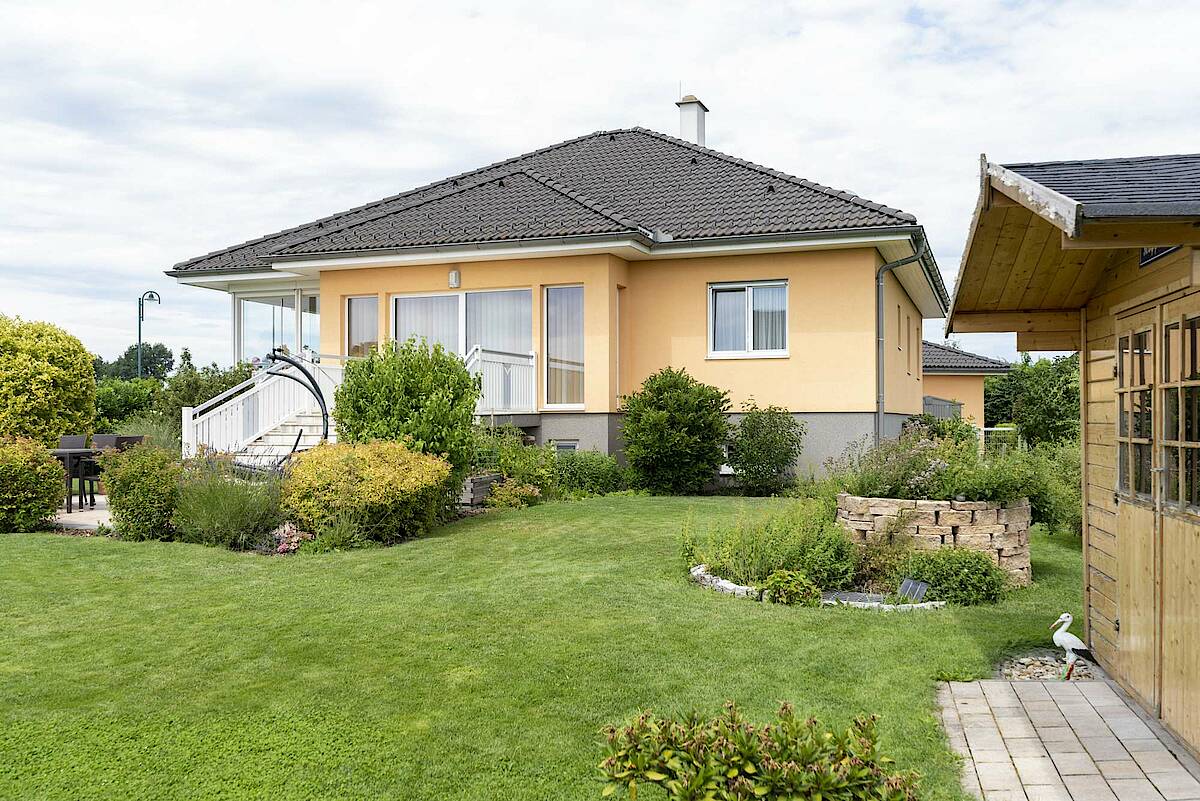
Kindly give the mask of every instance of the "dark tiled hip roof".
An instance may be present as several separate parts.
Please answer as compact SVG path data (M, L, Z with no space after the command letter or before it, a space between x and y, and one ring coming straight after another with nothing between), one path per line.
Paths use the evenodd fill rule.
M1011 365L1005 361L967 352L945 345L922 341L922 363L923 371L929 373L1002 373L1011 370Z

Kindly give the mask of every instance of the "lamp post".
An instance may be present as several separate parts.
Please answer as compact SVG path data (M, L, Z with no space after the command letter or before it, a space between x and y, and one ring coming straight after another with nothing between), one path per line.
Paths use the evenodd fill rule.
M144 307L146 302L150 301L161 304L161 298L158 293L152 290L148 290L141 295L138 300L138 320L137 343L137 377L142 378L142 324L145 312Z

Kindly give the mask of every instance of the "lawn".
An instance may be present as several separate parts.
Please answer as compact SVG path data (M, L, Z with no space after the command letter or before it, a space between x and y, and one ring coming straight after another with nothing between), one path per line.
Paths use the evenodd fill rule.
M958 799L957 766L934 717L935 678L986 676L1005 652L1049 642L1047 627L1063 610L1079 613L1081 559L1078 539L1035 537L1035 585L999 606L915 614L777 607L715 594L686 582L677 553L679 526L689 512L703 519L732 518L745 501L729 498L617 498L548 505L460 521L426 539L383 550L272 558L175 543L141 543L30 534L0 537L0 798L200 798L598 799L598 728L644 709L718 711L725 698L737 701L751 718L766 719L782 698L830 723L843 724L859 713L880 713L883 745L902 767L921 771L928 799Z

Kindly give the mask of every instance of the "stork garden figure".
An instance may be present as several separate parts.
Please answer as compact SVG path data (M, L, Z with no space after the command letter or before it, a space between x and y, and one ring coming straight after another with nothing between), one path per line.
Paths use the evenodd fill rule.
M1067 665L1063 679L1069 681L1076 662L1081 657L1093 662L1094 660L1086 644L1075 635L1068 630L1073 622L1072 614L1064 612L1050 628L1058 627L1053 637L1054 644L1066 652Z

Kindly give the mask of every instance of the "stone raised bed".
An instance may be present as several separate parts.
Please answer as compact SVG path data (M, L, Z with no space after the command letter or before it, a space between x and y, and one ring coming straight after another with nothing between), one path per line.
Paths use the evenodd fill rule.
M1027 586L1032 580L1029 547L1030 508L1028 498L1005 504L997 504L980 501L933 501L862 497L841 493L837 499L837 520L861 544L879 541L900 532L910 537L914 548L930 550L948 547L959 547L987 553L1020 586Z

